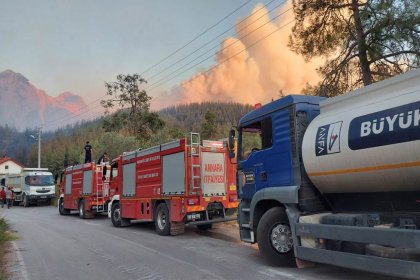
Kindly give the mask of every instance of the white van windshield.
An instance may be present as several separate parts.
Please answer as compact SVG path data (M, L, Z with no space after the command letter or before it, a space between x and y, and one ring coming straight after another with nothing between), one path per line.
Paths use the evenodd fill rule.
M33 175L31 176L26 176L25 178L25 182L27 185L34 186L40 186L53 185L54 183L53 176L51 175Z

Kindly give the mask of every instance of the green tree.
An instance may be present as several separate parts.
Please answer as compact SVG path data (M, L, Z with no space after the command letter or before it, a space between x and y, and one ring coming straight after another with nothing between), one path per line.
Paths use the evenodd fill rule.
M112 116L105 119L104 125L105 131L119 131L124 130L128 131L130 135L137 137L139 139L150 139L151 135L164 126L164 122L160 118L158 114L149 112L151 97L148 96L145 90L140 88L148 82L138 74L128 75L117 75L117 81L109 83L105 81L105 86L107 90L107 95L112 98L100 102L105 109L107 114L109 115L111 109L117 107L116 113Z
M322 77L321 82L315 86L308 85L306 89L315 94L327 96L333 96L386 78L412 69L420 67L420 0L293 0L293 6L296 22L289 43L289 47L296 52L303 55L307 60L319 56L326 58L325 64L318 69Z
M216 116L215 115L212 111L207 111L205 115L205 119L202 125L202 132L201 132L203 140L204 139L212 139L216 136L217 132Z

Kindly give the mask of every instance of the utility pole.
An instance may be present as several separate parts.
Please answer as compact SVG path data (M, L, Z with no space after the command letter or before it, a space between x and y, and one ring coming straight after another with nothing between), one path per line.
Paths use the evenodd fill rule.
M31 137L36 141L38 141L38 168L41 168L41 127L39 127L38 130L38 137L33 136L35 135L30 135L30 137Z
M41 168L41 127L39 127L38 134L38 168Z

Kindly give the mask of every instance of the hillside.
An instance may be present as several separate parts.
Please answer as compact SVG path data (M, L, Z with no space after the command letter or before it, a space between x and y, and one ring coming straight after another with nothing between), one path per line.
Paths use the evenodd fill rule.
M215 116L214 127L207 139L218 139L226 137L231 126L236 125L239 118L251 110L251 106L237 103L218 103L206 102L175 106L164 109L158 112L165 123L164 127L156 133L147 141L142 141L135 137L121 132L105 132L102 126L104 118L80 123L48 133L42 134L42 166L49 168L53 171L58 172L66 165L80 163L83 159L82 150L85 142L90 140L94 151L93 158L97 159L106 150L112 159L125 151L148 147L186 136L190 131L204 133L203 128L206 121L205 117L208 112ZM0 140L0 156L6 155L14 158L23 164L29 166L35 166L37 162L37 143L29 135L37 135L36 131L28 130L20 132L7 126L0 126L0 132L3 137Z
M210 111L214 113L216 117L216 123L219 125L227 125L231 126L236 125L241 117L251 110L251 106L238 103L205 102L203 103L193 103L186 105L181 105L173 106L160 110L159 113L162 117L171 119L183 125L186 130L195 131L200 129L200 124L204 121L204 117L207 111Z

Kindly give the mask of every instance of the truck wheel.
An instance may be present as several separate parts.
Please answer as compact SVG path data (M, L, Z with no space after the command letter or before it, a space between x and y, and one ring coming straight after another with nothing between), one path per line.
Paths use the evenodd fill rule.
M203 224L201 225L197 225L197 227L198 229L203 231L211 229L213 224Z
M79 211L79 216L81 219L85 219L86 217L85 209L85 205L84 200L80 200L78 207Z
M155 229L158 234L164 236L166 236L170 234L170 222L169 211L166 205L166 203L161 203L157 206L156 210L155 215L154 221L155 219Z
M60 199L59 202L59 211L60 215L67 215L71 212L70 211L64 208L64 203L63 199Z
M293 240L291 231L287 216L283 208L275 207L266 212L262 217L258 225L257 232L257 240L259 249L262 255L267 261L273 265L292 266L294 263Z
M22 198L23 203L24 208L25 207L29 207L29 202L27 197L25 193L23 195L23 200Z
M121 227L122 223L121 213L120 208L120 204L118 203L114 203L111 208L111 218L112 224L116 227Z

